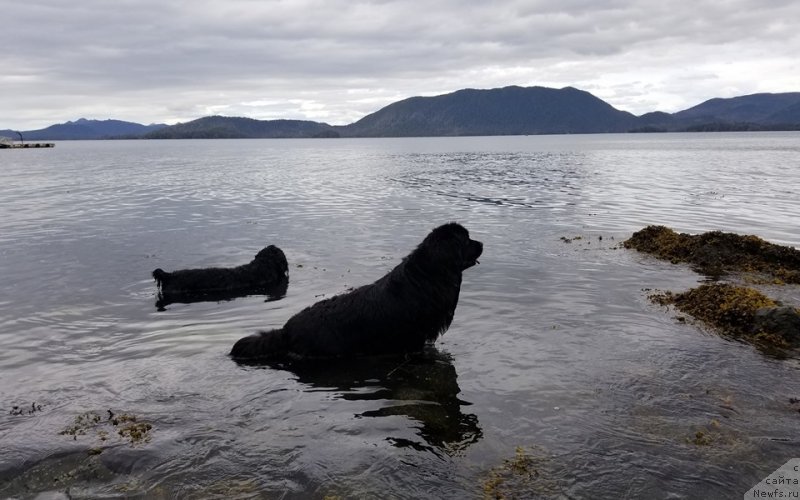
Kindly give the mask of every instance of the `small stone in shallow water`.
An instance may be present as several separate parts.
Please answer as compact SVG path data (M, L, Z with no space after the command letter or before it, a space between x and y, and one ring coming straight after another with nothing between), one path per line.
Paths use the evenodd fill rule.
M754 333L762 332L767 332L781 336L784 340L793 345L800 345L800 313L796 308L789 306L782 306L773 308L762 308L757 310L754 317L753 329Z

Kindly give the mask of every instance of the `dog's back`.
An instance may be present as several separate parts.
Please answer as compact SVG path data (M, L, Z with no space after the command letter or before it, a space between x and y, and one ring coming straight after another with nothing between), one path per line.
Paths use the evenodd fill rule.
M152 274L161 293L199 293L219 291L256 291L276 286L288 279L288 263L282 250L274 245L270 245L260 251L250 263L230 268L222 268L218 267L178 270L171 272L167 272L160 268L154 270Z
M160 269L153 270L153 276L162 292L202 292L243 288L248 288L250 279L238 276L237 268L202 268L200 269L188 269L166 272Z

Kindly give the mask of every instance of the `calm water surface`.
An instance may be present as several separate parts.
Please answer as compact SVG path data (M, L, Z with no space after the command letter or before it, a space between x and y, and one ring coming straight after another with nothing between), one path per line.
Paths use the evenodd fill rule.
M684 290L705 279L687 269L618 248L618 243L647 224L664 224L685 232L721 230L755 234L778 243L800 247L800 134L745 133L425 139L60 142L54 150L0 151L0 496L196 498L481 498L485 487L513 488L519 498L736 498L791 458L799 456L800 364L765 356L750 346L725 340L647 301L647 289ZM295 312L316 301L379 278L410 252L433 227L455 219L486 245L480 265L466 271L454 324L430 353L409 360L381 359L321 364L294 370L239 366L226 356L234 340L260 329L279 327ZM264 296L156 307L152 269L241 265L267 244L280 245L290 261L290 283L285 298L268 302ZM108 417L128 414L151 426L140 439L118 433L125 425ZM510 464L519 446L530 459L529 474L516 474ZM763 289L787 302L800 305L798 287ZM694 444L698 431L711 438L710 444Z

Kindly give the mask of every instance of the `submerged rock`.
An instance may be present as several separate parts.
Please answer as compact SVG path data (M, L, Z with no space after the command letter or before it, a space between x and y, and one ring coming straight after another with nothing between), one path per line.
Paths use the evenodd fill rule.
M774 244L752 235L741 235L716 231L695 235L680 233L664 226L651 225L635 233L623 243L623 247L648 253L673 263L690 263L698 273L711 276L719 276L734 272L746 272L767 274L785 283L800 284L800 250L791 247Z
M762 308L756 311L753 324L752 333L769 332L779 336L793 346L800 346L800 310L790 306L783 306L781 307L767 308Z

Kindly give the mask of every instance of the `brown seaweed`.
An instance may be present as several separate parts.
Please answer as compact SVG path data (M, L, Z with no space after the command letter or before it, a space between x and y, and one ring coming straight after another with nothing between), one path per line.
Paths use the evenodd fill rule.
M768 275L781 282L789 284L800 284L800 251L792 247L773 244L753 235L741 235L716 231L693 235L678 233L668 227L651 225L635 233L623 243L623 247L651 254L661 259L676 263L688 263L699 273L710 276L722 276L732 273L758 273Z
M721 279L731 274L755 274L770 277L770 282L776 284L800 284L800 251L792 247L776 245L753 235L740 235L716 231L695 235L678 233L664 226L646 226L623 243L624 248L634 249L674 263L689 263L696 272ZM780 353L787 349L800 347L800 309L776 301L753 288L719 282L705 284L681 293L666 292L650 295L651 301L664 305L669 305L703 322L724 335L750 342L768 351Z

